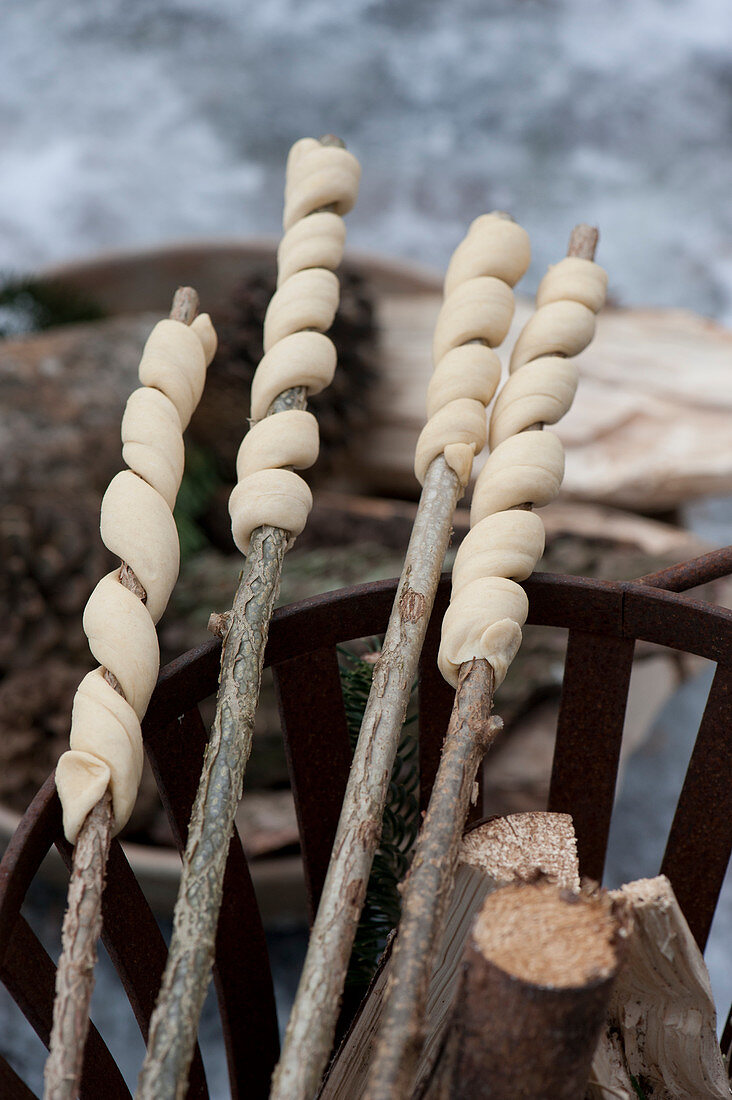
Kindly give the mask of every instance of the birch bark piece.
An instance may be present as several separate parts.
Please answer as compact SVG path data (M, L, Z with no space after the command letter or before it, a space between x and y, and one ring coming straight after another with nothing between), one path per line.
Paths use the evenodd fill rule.
M618 1035L627 1072L638 1079L651 1095L680 1100L694 1097L729 1098L730 1086L716 1034L716 1014L707 969L666 876L632 882L611 895L628 903L633 915L634 930L629 941L627 961L612 993L607 1023L593 1067L590 1098L598 1100L608 1094L601 1088L622 1079L623 1070L617 1042L613 1045L613 1035Z

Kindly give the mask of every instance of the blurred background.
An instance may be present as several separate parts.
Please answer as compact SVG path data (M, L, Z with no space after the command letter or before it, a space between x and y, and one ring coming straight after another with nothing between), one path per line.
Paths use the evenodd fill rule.
M4 467L0 521L0 604L7 630L0 644L0 813L7 834L65 742L72 691L90 663L79 621L88 592L108 566L97 535L99 497L119 464L118 425L143 340L179 280L197 284L222 336L209 395L192 427L178 523L185 554L180 585L160 633L165 660L204 639L208 612L228 605L240 565L227 530L226 499L246 410L241 404L260 351L261 316L271 290L272 249L246 242L280 235L284 158L297 137L335 132L363 164L360 200L350 217L339 345L343 379L319 411L325 444L322 471L313 475L323 504L288 566L282 600L397 573L416 493L410 466L429 370L429 339L440 298L440 274L473 217L495 208L508 210L530 232L534 259L521 291L532 294L547 265L562 257L572 225L583 220L600 226L599 260L608 271L612 305L583 364L579 401L560 432L568 449L567 499L547 512L548 548L542 569L628 578L732 540L732 337L723 326L732 323L732 8L723 0L459 0L235 3L231 0L83 4L4 0L0 45L0 458ZM700 663L678 663L650 649L639 654L609 867L610 885L655 872L711 675ZM268 924L284 1021L305 940L294 814L271 689L266 690L241 823L252 860L266 863ZM550 762L564 639L527 633L524 661L503 689L508 748L487 766L486 809L497 812L542 806ZM93 1009L100 1028L133 1082L142 1051L133 1020L120 1007L110 966L103 960ZM38 1089L44 1052L7 998L0 1001L0 1051ZM732 892L727 885L707 955L722 1018L732 997ZM54 955L64 892L50 880L37 886L27 914ZM131 837L140 847L171 845L150 778ZM226 1096L224 1060L210 1003L202 1027L215 1096ZM177 858L171 853L157 911L168 920ZM730 589L718 585L705 596L727 603ZM60 277L66 293L48 291L48 272ZM372 459L358 452L368 435Z

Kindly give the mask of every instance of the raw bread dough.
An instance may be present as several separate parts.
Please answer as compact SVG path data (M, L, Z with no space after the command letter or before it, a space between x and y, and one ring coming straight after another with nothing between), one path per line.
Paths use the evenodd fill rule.
M121 433L123 445L122 456L125 463L154 488L164 499L172 512L183 473L185 457L180 418L174 404L162 391L143 385L129 396L122 420Z
M129 703L104 680L102 667L87 674L79 686L72 707L71 751L63 754L57 766L56 781L63 809L64 832L73 843L85 818L107 789L111 789L115 822L128 820L133 808L142 772L143 760L142 738L139 719Z
M115 475L101 502L100 529L102 540L109 550L130 566L146 592L145 607L155 625L164 612L178 576L179 566L179 545L176 526L170 507L165 500L153 487L130 470Z
M530 259L528 236L514 222L493 214L480 217L473 222L465 239L454 252L445 281L445 299L438 316L433 343L434 372L427 393L428 420L419 437L415 453L415 475L422 485L431 462L441 453L457 475L462 487L466 486L471 475L473 456L484 446L486 436L485 407L490 403L500 378L500 360L491 348L503 342L513 316L514 302L511 286L525 271Z
M207 315L200 315L198 327L169 319L162 320L155 326L145 345L139 369L139 378L143 385L157 388L167 395L177 409L183 431L187 427L191 416L201 396L205 380L206 368L215 353L216 341L210 319Z
M512 436L502 442L489 456L476 482L471 508L471 526L487 515L526 503L540 507L552 501L558 494L564 471L564 451L560 438L548 431L534 431Z
M317 459L319 445L317 422L308 411L289 410L266 415L278 395L294 387L304 387L308 394L320 392L332 379L336 365L335 347L324 333L332 324L339 301L339 282L333 270L341 261L346 232L341 217L356 201L360 171L357 160L342 148L324 146L312 139L301 139L292 149L288 159L285 193L284 237L278 251L278 283L264 320L264 354L253 379L251 398L252 427L244 438L237 459L238 482L229 499L233 538L239 550L246 555L254 529L265 525L284 530L292 539L303 530L313 500L307 484L291 468L307 468ZM318 210L329 205L335 212Z
M452 579L453 596L475 579L494 576L519 581L527 579L533 571L544 550L544 529L542 521L536 513L524 510L500 511L484 517L473 526L459 547L453 568Z
M236 462L237 479L240 483L253 472L264 469L291 466L297 469L309 468L316 460L319 452L319 435L317 419L310 412L292 409L264 419L253 425L244 437L239 449Z
M233 489L229 502L234 542L243 555L248 552L251 535L256 528L267 525L285 530L292 539L303 530L312 506L312 494L306 482L294 472L286 470L261 470L250 475Z
M577 386L577 367L566 359L585 348L594 334L595 314L603 304L607 281L605 273L595 262L570 256L548 270L537 293L537 310L520 333L511 358L511 374L493 406L490 425L490 455L476 483L471 510L471 530L458 551L454 567L452 599L444 620L438 663L446 679L456 687L459 665L472 658L483 657L493 666L496 686L500 685L519 645L528 605L517 596L522 590L514 582L530 577L544 549L543 525L537 516L520 506L546 504L558 494L564 470L564 453L559 439L547 431L526 431L532 425L558 422L570 406Z
M77 691L72 710L70 748L59 760L56 776L67 839L74 844L81 824L107 788L111 789L115 834L127 823L135 801L142 767L142 742L140 726L159 672L159 650L155 624L163 614L179 570L179 543L172 511L184 468L183 431L203 390L206 369L216 351L216 336L208 315L201 315L189 326L171 319L156 325L145 346L139 370L142 387L130 395L122 421L123 457L130 467L113 478L102 501L100 527L103 543L129 566L145 590L145 602L121 584L118 569L101 579L88 600L82 621L91 651L102 666L84 678ZM120 695L103 677L104 668L114 675L124 695Z
M330 270L323 268L313 268L296 272L275 291L265 314L263 344L265 353L287 335L309 328L324 332L332 326L339 300L339 284L337 276Z
M277 283L278 287L298 271L314 268L326 268L333 271L339 267L343 255L346 233L344 220L335 213L322 211L311 214L294 223L281 240L277 253Z
M361 170L358 160L345 149L333 146L324 146L317 139L305 138L295 143L291 149L287 160L283 228L287 231L301 219L324 207L332 207L336 214L342 216L349 212L355 204L358 194Z
M271 348L260 361L253 378L251 392L251 418L256 421L265 417L271 404L280 393L295 386L305 386L308 395L319 393L329 385L334 376L337 360L335 347L328 337L319 332L303 331L285 337Z
M495 213L480 216L473 221L465 238L452 255L444 282L444 291L446 298L462 283L478 276L493 276L513 287L525 273L529 266L531 254L529 237L525 230L511 219Z
M496 687L502 682L521 642L521 626L525 622L528 612L528 600L522 588L513 581L499 577L481 577L466 585L452 599L443 619L438 665L444 677L452 686L456 688L460 664L476 657L485 657L493 667Z
M495 449L502 441L534 424L555 424L566 414L574 398L578 381L577 365L571 360L557 356L543 356L526 364L509 377L499 393L491 413L489 443L491 450Z
M428 420L419 437L415 453L415 475L422 484L429 466L436 456L444 452L448 445L464 444L469 446L474 454L483 448L487 434L485 407L481 401L463 397L450 401L436 411Z
M581 303L595 313L599 312L605 301L608 278L603 268L592 260L568 255L555 265L551 265L539 285L536 297L536 306L537 310L552 302L569 300Z
M483 340L491 347L500 346L507 334L514 314L514 298L511 288L501 280L490 276L479 276L457 286L445 300L438 315L433 340L433 358L436 365L450 349L476 339Z
M427 389L427 414L430 418L442 407L459 398L469 398L479 401L486 407L490 404L500 379L501 363L497 353L490 348L479 344L468 344L449 350L436 365Z

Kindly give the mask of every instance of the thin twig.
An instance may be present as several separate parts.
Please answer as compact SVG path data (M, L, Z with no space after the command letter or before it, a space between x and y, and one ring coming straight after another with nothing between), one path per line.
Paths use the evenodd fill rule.
M254 530L231 613L216 620L224 629L216 710L191 817L168 959L151 1024L147 1050L136 1093L138 1100L165 1100L184 1097L203 1002L211 977L226 861L251 747L269 625L279 589L282 564L290 538L287 531L266 525ZM281 393L267 410L267 416L292 409L306 409L307 387L295 386ZM343 141L329 134L320 139L323 145L343 147Z
M311 1097L316 1091L332 1045L347 968L379 836L386 794L409 698L448 543L452 518L461 490L457 476L441 456L436 457L428 470L380 658L375 665L373 682L351 768L330 863L281 1056L273 1081L271 1100L290 1100Z
M460 841L480 761L503 725L491 716L494 676L492 666L485 659L475 659L461 666L453 709L430 802L404 890L403 914L392 957L389 992L365 1097L369 1100L388 1100L410 1096L422 1043L427 990L432 967L424 962L433 959L452 890Z
M73 1100L78 1094L89 1019L89 1007L94 985L94 971L97 959L97 945L102 925L101 905L106 875L106 866L114 823L111 793L108 789L94 808L88 814L79 831L74 849L68 893L68 903L62 927L62 951L57 970L53 1022L44 1077L44 1100ZM198 295L191 287L183 287L176 290L170 314L171 319L190 324L198 312ZM143 586L127 563L121 562L119 582L144 602L147 597ZM124 694L115 675L105 667L101 674L124 699Z
M381 1024L366 1092L366 1100L389 1100L410 1094L422 1044L427 988L446 906L450 900L455 870L455 847L462 832L467 814L467 801L443 797L444 789L452 790L451 777L457 768L462 773L467 789L471 789L477 767L491 739L482 742L471 745L469 726L466 736L455 737L451 720L428 810L418 841L412 866L406 885L399 931L395 944L388 998ZM567 254L592 259L598 239L597 229L579 224L572 232ZM453 715L467 712L475 690L473 678L465 676L466 670L487 662L473 661L461 666ZM493 678L491 669L490 684L484 681L485 707L492 707ZM525 430L541 430L542 424L534 424ZM518 508L531 509L531 503L523 503Z
M102 925L101 900L104 887L113 820L111 795L108 790L88 815L79 833L74 850L72 872L68 888L67 907L62 928L62 952L57 969L52 1032L44 1076L44 1100L73 1100L78 1094L85 1045L89 1023L89 1005L94 984L94 970L97 959L97 945Z

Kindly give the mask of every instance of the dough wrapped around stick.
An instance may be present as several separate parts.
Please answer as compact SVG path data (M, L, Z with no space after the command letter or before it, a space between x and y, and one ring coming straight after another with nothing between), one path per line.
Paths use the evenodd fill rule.
M537 309L520 334L511 357L510 376L496 399L490 422L491 453L476 482L471 509L471 531L459 549L454 566L452 600L444 619L438 663L444 677L456 688L460 665L473 658L486 658L493 668L495 687L501 684L520 644L528 608L518 583L532 573L544 549L543 525L528 510L545 505L558 495L564 471L564 454L560 439L550 432L526 430L559 421L572 403L577 384L577 366L566 358L584 350L595 332L595 314L604 302L607 279L605 272L587 256L569 255L548 270L537 291Z
M134 806L142 769L142 741L140 724L158 675L159 649L155 626L165 610L179 571L179 542L172 512L184 469L183 432L202 394L207 367L216 351L216 335L208 315L199 315L191 325L169 318L157 323L146 343L138 372L143 385L129 397L122 422L123 457L130 467L114 477L102 500L100 526L102 541L132 572L134 591L122 582L120 569L109 574L98 583L87 602L83 623L92 652L101 665L81 682L73 704L69 750L59 760L55 774L62 808L66 839L74 844L84 820L108 788L112 792L113 836L125 826Z
M339 302L339 281L333 270L341 261L346 231L340 215L351 209L357 197L360 169L357 159L341 147L326 146L313 139L303 139L294 145L288 157L284 220L285 233L278 250L278 281L264 320L264 354L253 379L251 401L253 426L244 438L237 459L237 484L229 500L233 539L238 549L246 555L254 529L266 525L286 531L291 541L302 531L313 502L308 485L292 470L308 468L317 459L319 448L317 420L304 410L288 409L268 415L269 408L281 392L302 388L306 395L319 392L332 381L336 365L336 351L326 332L332 325Z
M526 272L530 259L530 247L527 233L507 216L495 213L478 217L472 224L466 237L453 255L445 280L445 298L437 320L433 342L434 371L427 394L428 420L419 437L415 453L415 475L423 486L429 465L441 454L464 488L470 479L474 455L483 448L486 438L485 408L493 398L501 373L500 359L492 349L503 342L510 326L514 310L513 285Z

